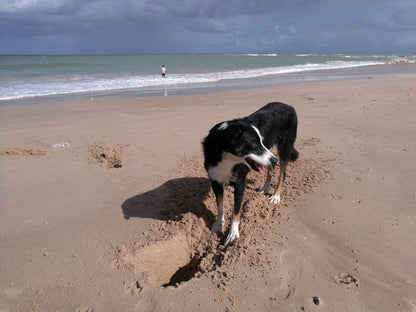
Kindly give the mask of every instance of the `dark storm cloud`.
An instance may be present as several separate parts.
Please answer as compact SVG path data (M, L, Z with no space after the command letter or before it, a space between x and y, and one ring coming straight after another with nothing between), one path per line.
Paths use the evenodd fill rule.
M156 0L94 0L90 1L72 0L0 0L0 53L144 53L259 52L365 52L415 51L416 47L416 3L412 0L349 1L327 0L314 1L298 0L272 1L268 0L214 0L210 1L194 0L172 0L168 1Z

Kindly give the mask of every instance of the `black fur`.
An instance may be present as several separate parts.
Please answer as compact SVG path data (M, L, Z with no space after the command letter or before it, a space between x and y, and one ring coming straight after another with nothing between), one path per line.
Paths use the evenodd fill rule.
M223 185L230 184L234 187L234 201L233 220L239 218L241 204L243 200L246 177L250 170L261 171L263 166L272 166L278 161L269 151L273 146L277 146L280 162L280 166L284 176L284 170L288 162L298 159L298 153L293 146L296 139L298 122L295 109L288 105L273 101L247 117L220 123L213 127L203 142L204 158L204 165L212 182L212 186L218 203L222 201L223 193ZM257 128L263 139L261 142L259 135L253 126ZM226 163L232 163L228 166L222 165ZM231 172L224 172L225 168Z
M297 134L297 125L298 123L296 111L293 107L283 103L278 102L274 102L268 104L251 115L245 118L248 121L258 128L264 139L263 142L266 147L270 149L275 145L277 146L280 160L284 162L295 161L298 157L298 152L295 150L294 145Z

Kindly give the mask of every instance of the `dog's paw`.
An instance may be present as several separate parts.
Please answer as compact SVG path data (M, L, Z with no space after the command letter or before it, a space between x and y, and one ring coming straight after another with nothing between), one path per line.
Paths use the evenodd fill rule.
M224 225L225 221L220 220L216 220L211 227L211 231L212 233L223 232L224 228Z
M275 194L273 195L269 198L269 200L270 202L274 204L276 204L280 203L281 200L280 195Z
M239 222L232 221L231 224L230 228L229 233L225 241L224 245L227 245L233 243L238 237L239 239Z

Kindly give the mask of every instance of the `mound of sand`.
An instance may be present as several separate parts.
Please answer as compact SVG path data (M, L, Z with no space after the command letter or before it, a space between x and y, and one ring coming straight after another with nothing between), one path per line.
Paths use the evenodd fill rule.
M115 168L121 168L122 166L123 151L124 147L120 144L117 144L113 149L109 148L106 144L101 142L99 142L89 145L90 163L100 163L101 167L106 169Z
M228 277L220 267L236 262L242 253L247 253L247 247L256 241L259 228L264 228L274 220L279 220L280 210L292 204L298 197L310 192L331 173L331 159L311 159L301 158L288 166L286 181L280 205L273 205L268 200L269 196L259 193L265 177L253 172L249 174L242 210L240 229L240 238L231 246L225 247L221 243L227 232L218 235L210 232L210 228L215 219L217 209L214 195L210 188L210 181L206 177L201 157L183 157L175 173L185 177L169 181L152 194L139 195L125 202L123 209L126 217L140 215L139 209L158 210L161 221L155 224L149 233L145 233L135 242L128 246L119 246L115 248L115 257L113 268L133 270L146 276L146 282L138 281L142 288L145 284L156 286L173 286L206 273L221 286ZM227 221L231 218L233 204L233 187L226 187L224 195L225 216ZM300 150L319 143L319 139L301 140L298 146ZM156 198L158 207L142 206L147 197ZM277 181L279 173L276 169L272 181ZM252 261L259 261L258 257ZM271 186L277 187L276 183Z
M6 149L0 150L0 155L9 155L28 156L41 156L46 155L46 152L38 149L36 148L25 149L23 148L8 148L10 149Z

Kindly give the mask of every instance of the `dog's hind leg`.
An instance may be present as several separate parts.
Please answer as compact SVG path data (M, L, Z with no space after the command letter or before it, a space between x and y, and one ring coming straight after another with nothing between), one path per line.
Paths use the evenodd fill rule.
M215 222L214 223L211 228L211 232L215 233L218 232L223 232L224 228L225 221L224 214L223 195L224 189L223 190L223 185L215 181L212 181L212 186L214 193L216 197L217 207L217 217Z
M280 172L279 177L278 186L275 192L269 199L271 203L275 204L280 203L281 199L281 195L285 178L286 178L286 169L288 162L288 161L292 162L296 160L299 154L292 146L290 154L284 159L289 159L287 160L282 160L282 158L280 158Z
M267 168L267 175L266 180L264 184L264 185L260 191L262 193L267 194L269 192L271 184L271 180L272 176L273 168L274 167L270 166L268 167Z
M264 194L268 194L270 190L271 185L271 181L272 175L275 165L276 164L272 164L272 165L267 167L267 175L266 180L260 192ZM269 151L273 153L273 148L274 150L273 146Z
M281 195L286 174L286 167L289 161L295 161L298 157L299 153L295 149L293 145L296 139L297 123L296 123L284 133L279 136L277 143L277 147L279 155L280 163L280 172L279 177L278 186L275 192L269 199L271 203L275 204L280 203L281 199Z
M281 194L283 187L285 177L286 173L285 174L286 168L286 163L285 161L281 161L280 164L280 173L279 177L278 186L275 192L269 199L271 203L275 204L280 203L281 199Z

